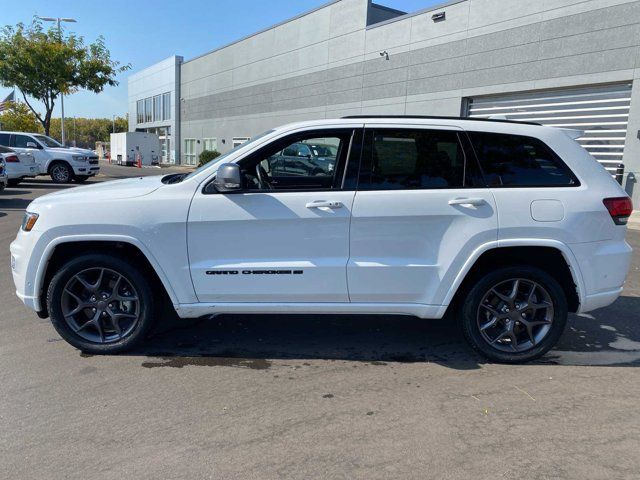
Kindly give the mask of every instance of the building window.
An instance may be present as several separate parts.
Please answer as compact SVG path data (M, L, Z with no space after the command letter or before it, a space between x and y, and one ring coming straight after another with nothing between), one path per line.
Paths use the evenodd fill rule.
M196 149L196 139L184 139L184 163L187 165L196 165L197 160Z
M144 101L142 100L138 100L136 104L136 111L137 123L139 124L144 123Z
M152 99L151 97L144 99L145 107L145 123L148 123L153 121L152 110Z
M171 93L163 93L165 94L158 95L140 100L136 101L136 119L138 124L154 122L158 122L171 119Z
M250 137L235 137L232 140L233 149L245 143L250 140Z
M158 95L153 97L153 121L156 122L160 121L163 119L162 108L162 95Z
M165 120L169 120L171 117L171 94L169 93L164 93L162 96L163 111L163 115L162 119Z
M203 150L213 151L217 151L217 139L215 138L206 138L204 139L203 140Z

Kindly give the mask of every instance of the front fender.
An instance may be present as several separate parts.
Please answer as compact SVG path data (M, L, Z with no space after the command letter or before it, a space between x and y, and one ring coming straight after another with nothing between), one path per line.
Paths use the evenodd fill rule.
M140 250L155 271L163 285L171 301L175 305L180 303L177 295L170 281L168 276L152 252L141 242L132 236L113 234L96 235L90 234L81 234L79 235L69 235L57 237L47 242L43 250L36 267L33 290L35 299L34 306L37 311L41 311L43 306L40 296L44 282L47 266L56 247L65 243L97 241L126 243L134 246Z

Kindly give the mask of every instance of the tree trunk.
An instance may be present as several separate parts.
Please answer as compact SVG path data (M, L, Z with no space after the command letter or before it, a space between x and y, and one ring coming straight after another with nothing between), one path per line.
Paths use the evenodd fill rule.
M45 132L43 133L47 136L49 136L50 131L51 119L51 118L53 111L52 107L51 109L47 110L44 120L42 123Z

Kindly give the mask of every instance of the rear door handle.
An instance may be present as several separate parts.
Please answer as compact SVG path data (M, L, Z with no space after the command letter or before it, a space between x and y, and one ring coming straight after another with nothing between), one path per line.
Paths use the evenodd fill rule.
M481 198L457 198L455 199L449 200L448 204L453 206L458 205L482 206L486 204L485 200Z
M342 203L337 201L314 201L306 204L306 208L326 208L335 209L340 208L342 207Z

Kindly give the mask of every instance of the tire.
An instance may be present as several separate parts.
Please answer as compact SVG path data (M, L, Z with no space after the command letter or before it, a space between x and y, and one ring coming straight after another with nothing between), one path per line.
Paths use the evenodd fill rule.
M542 356L555 346L565 329L568 313L567 299L564 291L558 282L546 272L530 266L518 266L498 269L478 279L466 295L460 310L460 321L464 336L473 349L490 360L501 363L517 364L532 361ZM516 291L515 300L512 294Z
M72 260L65 264L52 278L47 291L47 306L53 326L63 339L78 349L91 354L112 354L124 352L139 344L146 336L153 323L154 301L150 284L138 267L117 256L105 254L87 254ZM86 289L87 284L92 287L99 283L98 289ZM80 299L87 308L81 308ZM97 302L91 299L97 296Z
M7 184L9 187L13 187L17 186L21 183L23 179L21 178L17 178L19 179L9 179Z
M56 162L49 168L49 173L53 182L63 184L67 184L71 182L74 177L73 171L70 166L66 163L62 162Z
M74 179L76 183L84 183L88 180L89 176L83 175L75 175Z

